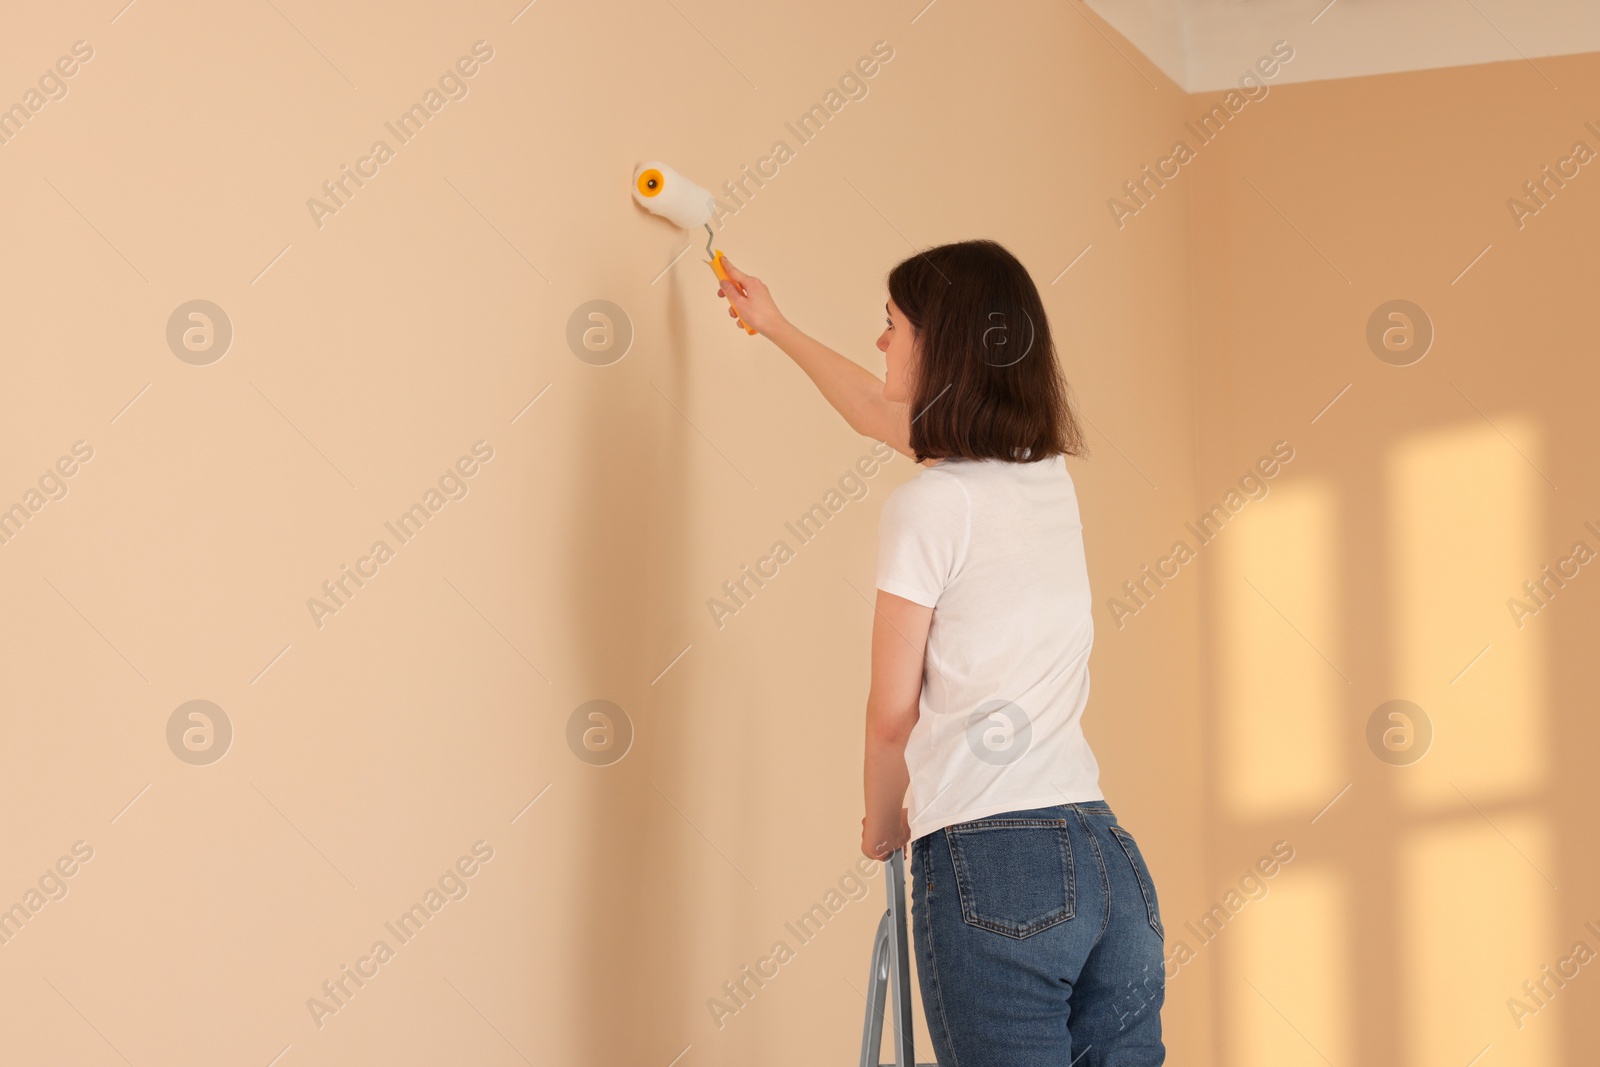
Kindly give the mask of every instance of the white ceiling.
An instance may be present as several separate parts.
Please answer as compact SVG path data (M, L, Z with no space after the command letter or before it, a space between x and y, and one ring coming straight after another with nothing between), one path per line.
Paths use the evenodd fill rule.
M1595 0L1332 0L1183 0L1083 0L1189 93L1229 88L1280 40L1289 42L1295 57L1281 68L1271 84L1317 80L1502 61L1529 61L1529 77L1548 78L1538 61L1542 57L1600 51L1600 3Z

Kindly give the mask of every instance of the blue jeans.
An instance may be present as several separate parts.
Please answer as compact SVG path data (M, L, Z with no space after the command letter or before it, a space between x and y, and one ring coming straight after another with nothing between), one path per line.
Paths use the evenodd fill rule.
M1164 936L1153 881L1136 844L1103 800L1004 813L944 828L911 842L913 938L925 1013L940 1067L1154 1067L1165 1061L1159 1018L1164 996Z

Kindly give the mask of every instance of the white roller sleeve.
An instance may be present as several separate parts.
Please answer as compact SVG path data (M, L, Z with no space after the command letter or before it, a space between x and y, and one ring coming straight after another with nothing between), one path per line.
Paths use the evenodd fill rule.
M654 161L641 165L635 173L633 195L637 202L651 212L666 218L680 228L692 230L709 223L713 215L713 197L710 192L690 181L665 163ZM639 182L646 171L660 172L663 180L661 189L653 196L644 195Z

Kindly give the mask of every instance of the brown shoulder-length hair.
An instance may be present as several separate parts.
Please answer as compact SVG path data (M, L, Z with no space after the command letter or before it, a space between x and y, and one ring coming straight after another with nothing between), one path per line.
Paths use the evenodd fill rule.
M912 376L910 443L918 463L930 458L998 459L1015 462L1035 462L1057 455L1085 455L1087 449L1069 398L1068 386L1059 369L1049 325L1038 290L1025 268L1006 248L991 240L971 240L929 248L899 263L888 275L889 296L912 325L918 354Z

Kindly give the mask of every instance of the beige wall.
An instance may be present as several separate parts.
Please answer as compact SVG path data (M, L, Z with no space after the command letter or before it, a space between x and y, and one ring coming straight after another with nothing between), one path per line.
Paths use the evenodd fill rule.
M0 549L7 687L0 901L41 904L0 949L13 1055L78 1063L778 1063L853 1062L881 874L802 946L785 927L842 883L858 858L860 733L879 504L912 467L896 457L739 611L715 624L707 605L873 447L846 428L786 358L728 324L696 239L637 209L625 187L635 162L658 157L713 187L787 140L795 156L724 225L717 244L772 285L789 316L878 373L883 273L916 246L985 235L1011 246L1043 287L1094 454L1075 466L1099 611L1089 730L1112 802L1151 858L1171 929L1207 911L1275 839L1292 840L1297 858L1172 980L1166 1020L1173 1063L1296 1063L1289 1018L1336 1062L1377 1062L1391 1045L1424 1063L1520 1044L1525 1063L1579 1063L1578 988L1509 1037L1502 1000L1577 937L1590 869L1577 855L1587 794L1577 736L1581 583L1517 632L1502 601L1585 532L1581 381L1570 380L1593 199L1576 186L1517 234L1501 201L1581 132L1532 72L1517 66L1274 90L1121 229L1105 205L1201 108L1079 7L742 8L731 5L414 5L381 15L275 0L276 5L52 5L0 37L7 102L84 40L94 53L0 150L7 256L0 504L23 503L59 457L73 473ZM1297 449L1271 489L1121 626L1107 603L1279 438ZM1425 763L1393 769L1360 747L1368 710L1395 695L1428 707L1440 735ZM1362 347L1367 312L1396 295L1429 308L1441 338L1418 366L1386 367ZM621 361L597 367L568 349L568 319L595 298L624 308L634 335ZM592 699L619 704L634 731L625 757L596 767L568 747L569 720ZM225 356L177 358L166 337L174 309L199 298L220 306L234 330ZM894 55L808 145L785 129L880 40ZM413 142L384 129L481 40L493 51ZM233 730L222 759L190 764L168 722L190 700L214 701ZM795 953L746 1006L717 1025L706 1002L784 939ZM383 137L395 151L337 212L314 219L306 201ZM394 554L320 626L306 603L382 539ZM382 939L393 953L320 1027L306 1004ZM472 473L407 544L386 529L458 461ZM440 882L455 894L404 944L385 927ZM1575 102L1595 81L1592 63L1541 61ZM1352 280L1344 283L1249 187L1257 184ZM1489 241L1496 246L1457 286L1447 282ZM1348 780L1353 789L1314 826L1307 821Z
M1283 87L1244 109L1192 166L1198 431L1198 496L1215 500L1272 441L1288 440L1296 453L1263 501L1250 503L1200 555L1205 610L1207 875L1216 900L1277 839L1289 842L1295 857L1211 941L1218 1062L1240 1067L1354 1063L1572 1065L1593 1062L1599 983L1586 968L1541 1005L1521 989L1575 952L1600 950L1593 826L1593 672L1587 668L1597 604L1587 567L1562 559L1600 547L1590 407L1596 383L1588 325L1600 191L1587 165L1519 228L1507 201L1583 142L1600 150L1594 55ZM1404 367L1380 360L1366 342L1368 317L1395 298L1418 304L1434 327L1432 347ZM1432 724L1432 746L1415 763L1390 765L1366 741L1367 721L1387 700L1413 702ZM1511 603L1547 564L1576 574L1537 612L1514 615Z

